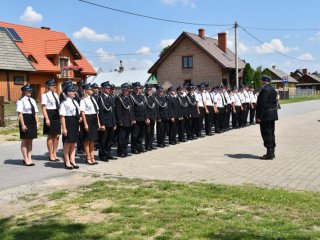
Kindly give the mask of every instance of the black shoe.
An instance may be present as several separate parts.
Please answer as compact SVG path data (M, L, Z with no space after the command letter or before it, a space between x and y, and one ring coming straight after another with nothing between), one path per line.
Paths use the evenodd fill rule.
M118 158L111 156L107 156L107 161L110 160L116 160Z
M84 151L82 150L77 150L77 154L84 154Z
M72 163L70 163L74 169L79 169L79 166Z
M139 152L142 153L147 151L144 149L140 149Z
M125 158L126 156L126 155L122 153L123 154L118 154L118 157Z
M29 166L27 167L31 166L35 166L35 164L33 163L27 164L23 159L23 165L25 166Z
M91 162L89 162L89 160L91 161L91 159L87 159L86 160L86 164L89 165L95 165L95 163Z
M141 153L137 150L132 151L133 154L139 154Z
M152 150L151 147L146 147L145 150L147 151L151 151Z
M271 155L266 155L268 154L264 155L261 157L260 158L260 159L265 160L272 160L275 158Z
M68 165L64 164L65 169L72 170L73 168L72 164L71 166L66 166Z
M52 162L56 162L60 160L58 159L50 159L50 157L47 159Z
M106 156L102 157L99 157L100 161L103 161L108 162L108 157L104 157Z

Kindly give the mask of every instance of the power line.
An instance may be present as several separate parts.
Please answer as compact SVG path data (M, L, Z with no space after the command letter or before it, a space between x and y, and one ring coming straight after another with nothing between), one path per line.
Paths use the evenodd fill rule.
M184 25L210 26L231 26L234 24L220 24L202 23L188 22L176 20L162 18L150 16L132 12L114 8L104 5L99 4L92 2L84 0L77 0L80 2L98 7L114 11L118 12L135 16L145 18L161 21L173 23L186 24Z
M117 56L122 56L139 55L147 55L149 53L156 53L162 51L159 49L154 49L156 50L151 50L147 53L146 54L134 52L128 53L106 53L108 52L103 53L87 51L86 50L82 50L82 52L87 52L85 53L93 54L93 56L89 55L86 56L95 57L101 57L99 56L106 54L104 55Z
M315 62L320 60L317 59L309 60L305 60L293 57L282 52L271 47L270 45L259 39L249 32L243 27L239 25L238 25L242 30L257 41L270 49L275 52L288 58L299 61L310 62Z
M271 28L261 27L257 27L243 26L243 28L257 30L274 31L320 31L320 28Z

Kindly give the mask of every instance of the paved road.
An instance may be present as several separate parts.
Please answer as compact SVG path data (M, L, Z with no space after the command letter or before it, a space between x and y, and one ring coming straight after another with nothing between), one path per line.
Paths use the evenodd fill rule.
M280 119L276 125L276 136L277 142L276 159L272 161L262 161L257 158L266 151L263 147L258 125L232 131L219 135L212 136L154 151L132 156L128 158L115 160L108 163L101 162L94 166L88 166L84 164L84 156L78 160L81 170L66 171L63 167L62 162L56 163L47 162L45 139L37 140L34 143L33 157L36 163L36 167L23 167L22 163L19 143L0 145L0 190L6 189L25 184L70 174L76 171L80 172L103 173L113 176L121 176L134 178L172 180L183 181L200 181L227 184L244 184L286 188L291 189L320 191L320 150L319 143L320 123L316 120L320 119L320 100L284 105L279 113Z

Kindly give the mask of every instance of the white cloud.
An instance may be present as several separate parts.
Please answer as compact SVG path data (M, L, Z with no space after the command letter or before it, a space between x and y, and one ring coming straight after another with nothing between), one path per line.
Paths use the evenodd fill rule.
M291 48L284 46L280 39L272 39L270 43L265 43L261 45L256 47L255 49L256 53L261 54L267 54L275 52L271 49L273 49L282 53L287 53L294 50L298 50L299 48L297 47Z
M20 20L29 24L34 24L38 23L42 21L43 17L41 14L34 11L32 6L28 6L25 10L22 16L20 16Z
M144 46L142 47L138 50L135 52L138 54L150 54L151 52L151 51L150 47Z
M314 57L311 55L313 54L311 54L307 52L308 53L304 53L298 57L298 59L303 60L314 60Z
M175 40L176 39L163 39L165 40L161 40L159 46L161 49L162 49L168 46L173 44Z
M73 37L77 39L85 39L94 42L100 42L121 41L125 41L125 38L122 36L114 36L112 37L105 33L99 34L100 33L96 33L96 31L88 27L83 27L81 30L74 33L73 32Z
M190 7L192 8L196 8L196 5L194 0L159 0L166 5L177 5L177 4Z
M253 52L252 51L251 47L244 42L238 40L238 54L247 54L251 52ZM228 47L231 51L235 52L235 45L234 38L234 34L229 32L230 31L226 31L227 35L227 49ZM218 36L214 36L214 38L218 39Z
M309 39L312 41L320 41L320 32L317 32L314 36Z
M103 48L99 48L96 52L98 54L99 58L99 60L103 62L109 61L113 61L117 58L114 55L110 54L103 50Z

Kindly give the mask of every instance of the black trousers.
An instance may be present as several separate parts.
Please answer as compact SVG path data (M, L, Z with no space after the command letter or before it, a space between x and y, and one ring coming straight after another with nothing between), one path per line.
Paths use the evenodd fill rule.
M185 140L186 136L186 123L187 119L185 118L182 119L184 120L179 120L178 123L178 138L180 142L184 140Z
M230 119L232 108L231 109L231 104L229 104L225 106L224 122L224 129L229 129L230 125Z
M218 112L216 113L214 113L214 121L215 129L215 133L221 133L221 131L223 128L223 116L224 108L218 108Z
M150 121L150 124L145 126L145 148L151 148L153 147L154 135L154 131L155 123L154 121Z
M254 106L250 108L250 123L251 125L254 121L255 123L255 118L256 108L256 104L255 103L251 104Z
M137 123L133 125L131 135L131 150L134 151L140 151L143 149L142 145L145 134L145 122L143 121L138 121L140 122L135 122Z
M274 148L276 147L275 138L275 121L269 121L263 122L263 120L260 124L260 131L263 139L264 145L267 148Z
M127 155L128 153L128 146L129 138L131 130L132 127L118 127L118 142L117 151L118 155L123 154Z
M99 158L101 159L105 159L109 157L111 157L111 148L113 144L114 134L114 128L112 127L106 127L106 130L104 131L100 131L98 132L99 136L98 140L99 144Z
M81 123L80 128L77 140L77 150L80 151L84 151L84 129L82 124Z
M211 130L213 123L213 106L207 106L208 112L209 113L205 115L205 130L206 134L208 134L212 131Z
M161 122L157 122L156 128L157 134L157 144L160 145L165 145L165 139L167 135L168 124L168 120L161 120Z
M198 132L199 122L198 124L199 118L188 118L186 121L186 126L187 138L190 139L196 136Z
M239 106L235 106L235 108L236 112L234 112L236 113L232 112L232 128L234 129L239 128L241 121L241 107Z
M173 121L169 120L169 141L170 145L171 143L175 143L177 142L176 138L177 132L177 124L179 120L177 119L173 119L176 121L172 122Z
M243 103L243 110L241 114L242 121L241 122L241 126L246 126L247 124L249 109L249 103Z
M205 118L206 114L205 109L204 107L199 107L200 114L199 115L199 124L198 131L199 129L198 134L198 136L201 135L201 131L204 129L204 125L203 122Z

